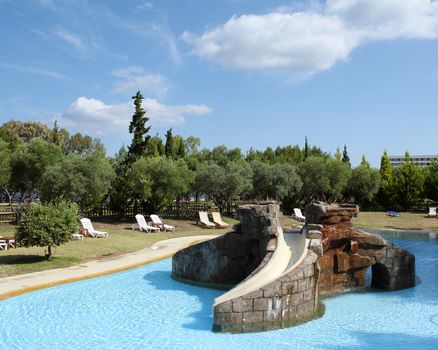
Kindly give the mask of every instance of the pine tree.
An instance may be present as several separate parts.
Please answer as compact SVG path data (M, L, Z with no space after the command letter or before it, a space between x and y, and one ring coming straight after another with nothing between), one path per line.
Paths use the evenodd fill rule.
M342 158L342 162L346 164L350 167L351 167L350 158L349 158L346 145L344 145L344 148Z
M166 133L166 142L165 144L164 153L167 158L173 159L174 157L174 143L173 139L172 128L170 128Z
M146 115L146 113L142 106L143 97L139 90L132 98L134 100L135 110L132 120L129 126L129 132L133 135L133 139L131 144L128 149L128 158L130 163L132 163L141 156L145 154L147 148L147 144L150 136L146 134L150 131L150 126L147 127L146 125L149 119Z

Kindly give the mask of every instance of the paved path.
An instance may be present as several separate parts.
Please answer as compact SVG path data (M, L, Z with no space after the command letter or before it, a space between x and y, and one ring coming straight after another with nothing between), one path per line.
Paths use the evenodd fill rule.
M171 239L160 241L147 248L131 253L103 260L95 260L78 265L13 276L0 279L0 300L32 291L57 285L81 280L112 273L132 268L169 257L176 253L179 250L198 242L215 238L218 235L199 235Z

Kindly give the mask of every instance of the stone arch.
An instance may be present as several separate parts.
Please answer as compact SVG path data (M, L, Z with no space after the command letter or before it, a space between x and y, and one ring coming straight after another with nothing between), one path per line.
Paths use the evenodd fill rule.
M381 263L377 263L371 266L372 272L371 288L382 289L389 289L391 284L391 278L390 273L387 266Z

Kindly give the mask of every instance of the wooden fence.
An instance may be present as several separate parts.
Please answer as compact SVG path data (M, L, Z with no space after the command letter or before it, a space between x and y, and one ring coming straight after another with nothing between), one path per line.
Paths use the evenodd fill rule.
M165 218L195 219L198 217L198 211L213 211L219 209L210 202L180 202L178 203L174 203L164 208L160 213L155 213ZM105 205L94 209L88 212L86 215L91 218L101 218L105 219L120 218L134 218L135 215L140 213L145 215L152 214L140 205L130 204L124 208L123 212L115 212Z

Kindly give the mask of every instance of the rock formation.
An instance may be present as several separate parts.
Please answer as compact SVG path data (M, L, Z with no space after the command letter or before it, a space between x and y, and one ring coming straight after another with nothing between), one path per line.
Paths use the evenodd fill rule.
M234 287L214 301L214 330L224 332L250 332L290 326L307 321L322 314L319 294L333 294L364 287L366 271L371 266L373 276L372 283L373 287L391 290L412 287L415 283L415 256L378 236L353 229L351 219L359 213L356 205L329 205L317 202L306 207L306 223L301 231L284 233L280 223L282 215L277 204L247 205L238 208L240 222L233 231L215 239L197 244L175 254L172 263L172 277L182 281L223 288Z

